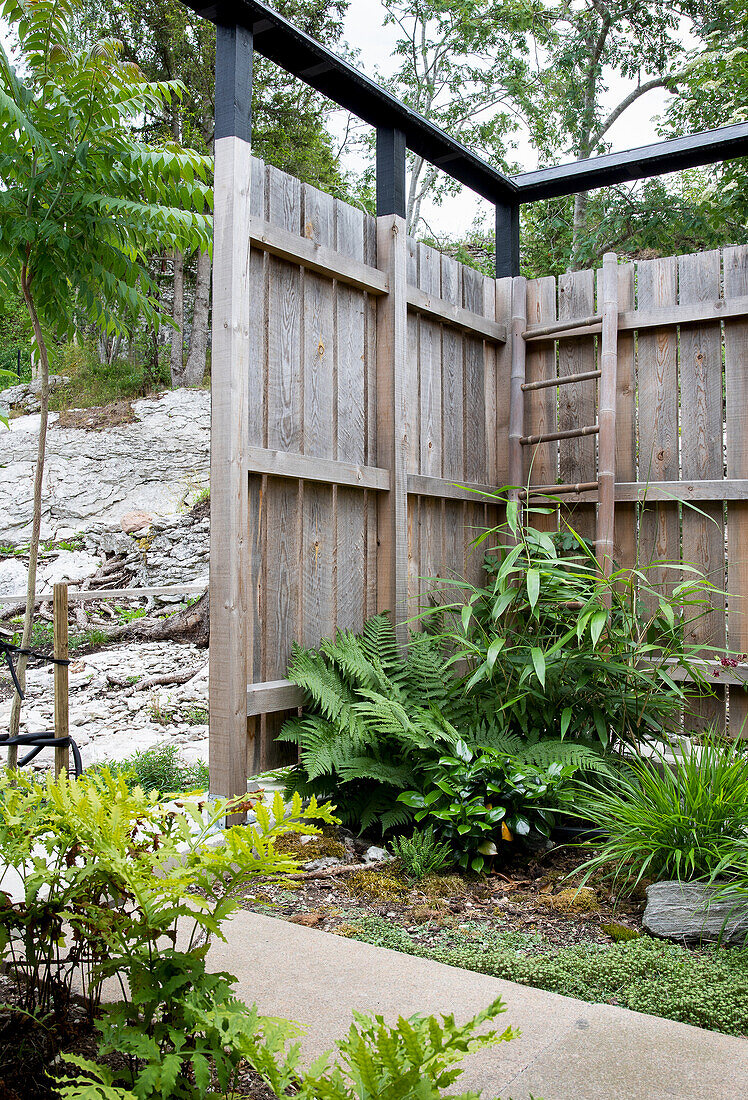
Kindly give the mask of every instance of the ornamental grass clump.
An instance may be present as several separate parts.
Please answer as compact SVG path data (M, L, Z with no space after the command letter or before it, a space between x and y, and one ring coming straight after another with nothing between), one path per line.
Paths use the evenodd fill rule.
M713 881L717 879L745 881L748 850L748 747L741 741L730 742L712 731L699 743L691 743L667 757L663 752L651 759L637 758L602 787L578 783L576 808L597 825L605 836L594 856L583 865L588 875L601 869L609 873L620 892L630 892L643 880Z

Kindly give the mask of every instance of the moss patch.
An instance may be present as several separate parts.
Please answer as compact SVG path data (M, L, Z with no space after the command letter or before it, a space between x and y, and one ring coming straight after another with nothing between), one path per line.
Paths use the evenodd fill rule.
M349 877L344 889L350 896L384 904L389 902L402 901L407 891L407 884L393 872L384 873L373 870L362 869Z
M347 852L343 843L331 836L324 834L308 838L298 833L287 833L276 842L276 850L283 855L290 856L302 864L318 858L331 857L339 859L344 859Z
M612 940L617 943L622 942L626 942L640 938L641 933L629 927L616 922L612 922L602 926L602 930L611 937Z
M598 911L600 907L594 891L589 887L581 887L577 889L571 888L565 889L554 895L549 895L549 904L556 910L563 913L572 914L590 913Z

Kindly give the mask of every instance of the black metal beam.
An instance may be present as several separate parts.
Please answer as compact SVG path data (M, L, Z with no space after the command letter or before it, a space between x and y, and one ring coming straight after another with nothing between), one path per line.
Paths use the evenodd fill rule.
M496 208L495 229L495 245L496 249L495 264L495 270L496 278L520 275L520 211L519 204L515 203L497 204Z
M512 178L518 189L520 202L527 202L585 191L735 158L748 154L748 123L741 123L670 140L617 153L613 153L517 175Z
M406 214L406 140L403 131L389 127L379 127L376 136L376 205L377 215L397 215L404 218Z
M223 0L210 4L203 0L184 0L185 5L207 20L225 26L235 25L252 31L256 50L293 75L298 77L375 128L391 128L403 131L408 148L491 202L496 203L517 197L517 186L507 177L403 103L343 59L337 56L259 0Z

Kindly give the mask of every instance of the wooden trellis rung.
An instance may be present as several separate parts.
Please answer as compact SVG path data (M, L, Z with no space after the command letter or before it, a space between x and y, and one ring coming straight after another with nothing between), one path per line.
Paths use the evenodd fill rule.
M536 382L528 383L523 384L521 388L525 392L554 387L558 387L575 383L596 379L601 377L601 370L594 370L556 378L540 380Z
M521 498L540 496L548 496L572 494L578 494L593 491L598 488L598 481L590 481L573 484L562 484L554 485L532 486L527 490L523 490L520 494Z
M599 430L599 425L596 424L592 425L587 425L580 428L570 429L558 432L522 437L519 442L524 446L540 444L553 441L582 437L598 434Z
M524 340L540 338L582 328L587 328L602 323L602 315L597 314L587 317L561 321L546 325L524 330L521 335Z

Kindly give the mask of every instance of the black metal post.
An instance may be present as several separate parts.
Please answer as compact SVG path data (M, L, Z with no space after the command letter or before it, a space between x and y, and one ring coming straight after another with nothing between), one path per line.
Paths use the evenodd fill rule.
M404 218L406 214L406 139L403 131L389 127L379 127L376 136L376 207L378 216L394 214Z
M237 137L247 142L251 142L251 111L253 56L253 35L251 30L235 25L219 25L217 27L216 55L215 134L215 140L225 137Z
M518 202L509 204L496 204L495 236L496 250L495 264L496 268L496 279L511 276L518 276L520 272L520 207Z

